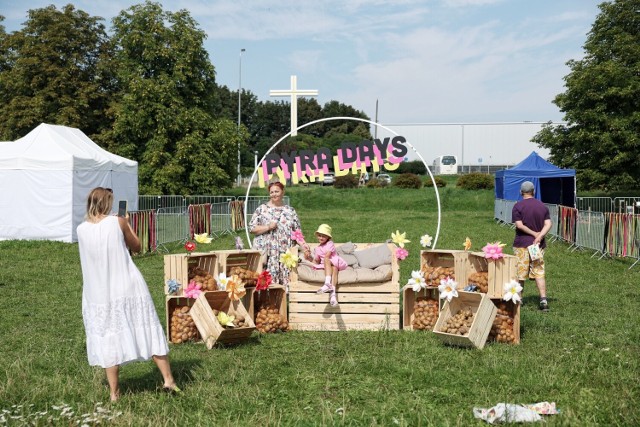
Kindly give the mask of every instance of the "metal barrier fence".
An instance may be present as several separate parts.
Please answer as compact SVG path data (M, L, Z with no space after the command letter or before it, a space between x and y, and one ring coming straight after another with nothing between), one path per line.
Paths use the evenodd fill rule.
M163 208L169 208L186 207L186 202L184 197L179 195L161 196L144 195L140 195L138 198L138 210L156 210Z
M640 214L607 212L596 212L591 209L597 205L591 204L587 206L587 211L559 205L545 204L549 208L552 225L549 235L565 241L570 244L570 250L587 249L595 251L593 255L601 254L601 259L605 256L634 258L635 262L628 268L630 269L640 262ZM495 199L494 206L494 218L505 224L511 224L511 210L516 201L508 201L501 199ZM638 208L634 197L611 199L612 200L621 200L629 206L633 204L634 208Z
M180 206L178 207L158 208L156 217L157 219L157 246L166 249L164 245L175 242L186 241L189 235L189 223L188 210L186 206Z
M578 197L576 208L582 211L589 211L607 213L611 212L633 214L640 214L640 197L618 197L614 198L606 197Z
M576 226L576 249L584 248L596 251L592 256L598 254L604 254L605 220L603 212L578 211L578 214Z

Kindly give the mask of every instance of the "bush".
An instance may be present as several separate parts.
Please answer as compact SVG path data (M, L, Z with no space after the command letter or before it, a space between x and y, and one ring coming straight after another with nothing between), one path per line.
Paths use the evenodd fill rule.
M447 183L443 178L439 176L435 176L434 178L436 186L439 188L446 187ZM424 182L424 186L427 187L433 187L433 183L430 177L428 177Z
M469 173L471 174L461 175L457 181L456 186L467 190L490 189L494 189L494 179L493 175L489 174L479 173Z
M418 175L423 175L427 173L426 168L424 164L421 160L417 160L413 161L407 162L402 162L396 170L396 173L402 174L405 173L412 173Z
M353 174L346 174L348 175L337 177L335 178L334 185L335 188L357 188L358 186L358 178Z
M370 180L366 183L366 187L369 188L379 188L383 186L381 182L376 178L370 178Z
M394 184L396 187L408 189L412 188L416 189L420 189L422 186L422 182L419 176L415 174L411 173L404 173L396 177Z

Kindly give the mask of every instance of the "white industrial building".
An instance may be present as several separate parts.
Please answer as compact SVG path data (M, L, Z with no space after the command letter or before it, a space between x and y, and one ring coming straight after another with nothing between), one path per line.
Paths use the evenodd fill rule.
M546 159L549 155L549 150L534 144L531 140L542 128L548 122L511 122L497 123L424 123L406 124L394 123L381 125L404 137L415 150L410 149L406 157L409 161L419 159L418 152L427 164L431 165L436 157L444 155L453 155L457 157L459 167L463 167L464 171L471 170L480 170L491 167L492 172L496 167L507 167L515 165L534 151ZM395 135L381 126L373 126L372 131L377 138L391 137Z

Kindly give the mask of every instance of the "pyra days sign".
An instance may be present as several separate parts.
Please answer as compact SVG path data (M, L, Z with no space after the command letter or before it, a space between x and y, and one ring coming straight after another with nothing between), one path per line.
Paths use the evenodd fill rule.
M388 171L396 170L407 153L406 139L402 136L396 136L392 138L376 139L372 141L364 140L357 144L351 143L344 143L333 153L329 148L323 147L315 151L309 150L294 151L290 153L270 153L266 155L260 165L258 175L258 186L264 188L267 182L275 175L282 181L289 180L294 184L322 181L325 173L333 171L336 176L341 176L366 172L368 168L372 168L373 172L378 172L383 168Z

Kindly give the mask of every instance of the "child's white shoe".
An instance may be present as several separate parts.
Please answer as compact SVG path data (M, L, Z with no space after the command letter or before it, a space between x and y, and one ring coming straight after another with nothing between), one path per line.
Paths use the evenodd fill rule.
M317 294L319 294L333 292L335 291L335 289L333 285L329 283L330 284L325 283L319 290L318 288Z
M336 293L335 291L331 293L330 301L330 305L333 307L334 307L338 306L338 302Z

